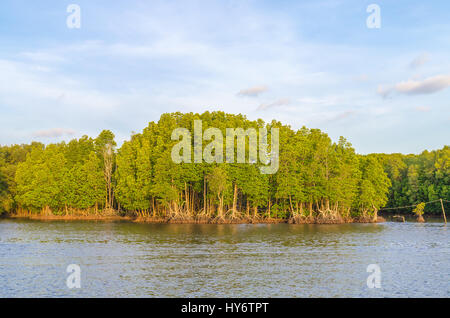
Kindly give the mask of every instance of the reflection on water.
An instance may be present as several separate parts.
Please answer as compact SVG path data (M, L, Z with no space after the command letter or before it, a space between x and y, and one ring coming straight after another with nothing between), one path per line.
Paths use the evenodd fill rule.
M450 230L441 223L394 223L374 224L306 225L273 224L263 225L137 224L126 222L44 222L24 220L0 220L0 297L77 297L81 296L104 297L355 297L450 297ZM366 269L369 264L379 264L382 272L382 289L369 289L366 284L367 274ZM78 263L81 267L81 289L67 289L66 284L66 266Z

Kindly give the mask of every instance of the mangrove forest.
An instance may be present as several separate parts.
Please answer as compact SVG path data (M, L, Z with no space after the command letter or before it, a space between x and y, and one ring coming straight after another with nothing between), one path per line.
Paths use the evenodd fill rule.
M191 113L170 113L161 115L159 122L152 122L140 133L135 133L118 148L113 132L104 129L96 138L86 136L66 142L45 145L38 142L0 147L0 214L11 216L62 217L126 217L144 221L217 223L252 222L331 223L376 221L380 208L425 202L441 198L450 200L450 148L446 146L439 150L425 151L419 155L387 154L360 155L344 137L334 143L327 134L318 129L303 128L296 130L275 120L269 123L259 120L253 121L240 114L236 115L219 112ZM202 120L202 130L212 127L220 129L224 135L227 128L255 129L266 128L270 135L271 128L279 128L279 169L273 174L261 174L259 162L240 163L174 162L171 156L172 148L179 142L171 137L174 129L182 127L193 133L195 120ZM426 205L425 213L433 212L436 207ZM209 143L201 140L204 146ZM249 143L245 142L246 151Z

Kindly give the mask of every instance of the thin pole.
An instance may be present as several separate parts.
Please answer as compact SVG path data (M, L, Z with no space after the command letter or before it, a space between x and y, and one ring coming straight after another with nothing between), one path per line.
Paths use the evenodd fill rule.
M440 199L441 206L444 218L445 225L446 224L447 224L446 216L445 214L445 210L444 208L442 199Z

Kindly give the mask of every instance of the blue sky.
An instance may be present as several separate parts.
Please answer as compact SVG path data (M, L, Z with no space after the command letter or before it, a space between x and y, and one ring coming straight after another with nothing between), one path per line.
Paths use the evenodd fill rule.
M341 134L350 141L359 153L384 152L418 153L425 149L432 150L449 143L450 129L450 1L370 1L354 0L278 1L213 0L195 1L35 1L3 0L0 5L0 144L25 143L35 140L47 143L67 140L87 134L94 137L103 129L110 129L115 133L119 142L128 139L132 131L140 132L151 121L157 121L162 113L175 111L198 112L213 110L246 114L250 119L279 120L296 128L303 126L322 129L336 141ZM381 7L381 29L371 29L366 27L367 6L374 3ZM66 24L68 5L74 3L81 7L81 29L69 29Z

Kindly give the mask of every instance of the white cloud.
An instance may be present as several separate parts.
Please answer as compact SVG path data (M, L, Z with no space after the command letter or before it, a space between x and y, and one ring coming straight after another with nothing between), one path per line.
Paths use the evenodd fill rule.
M393 92L393 88L392 87L388 87L381 85L379 85L377 89L377 94L384 98L388 98L391 94Z
M344 119L356 113L356 112L352 110L347 110L349 111L345 111L339 114L334 117L335 120L339 120Z
M271 103L268 103L262 104L256 109L259 110L266 110L270 108L275 107L287 105L290 103L290 100L286 98L281 98L283 99L280 99Z
M446 75L439 75L432 77L428 78L422 81L411 80L404 82L399 83L395 85L395 90L400 93L412 95L415 94L431 94L437 92L446 88L450 86L450 76Z
M429 59L429 54L427 53L423 53L411 61L409 65L410 68L415 69L421 66L426 63Z
M421 112L428 112L432 109L428 106L418 106L414 108L416 109L414 110Z
M396 84L392 86L378 86L377 93L384 98L386 98L394 92L402 94L411 95L428 94L432 94L445 89L450 86L450 75L439 75L427 78L421 81L419 80L410 80L401 82Z
M268 87L265 85L261 85L263 86L257 86L241 90L236 94L239 96L255 97L260 95L260 94L265 92L268 91Z
M71 136L75 134L75 131L71 129L55 128L52 129L42 130L34 132L32 136L39 137L52 138L66 136Z

